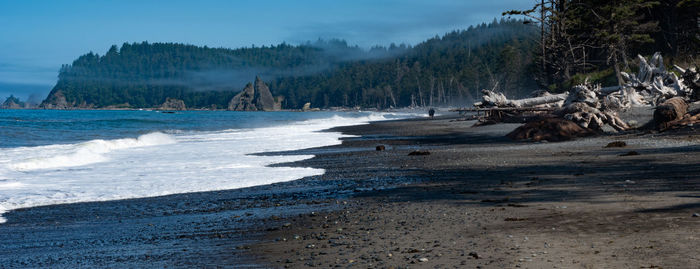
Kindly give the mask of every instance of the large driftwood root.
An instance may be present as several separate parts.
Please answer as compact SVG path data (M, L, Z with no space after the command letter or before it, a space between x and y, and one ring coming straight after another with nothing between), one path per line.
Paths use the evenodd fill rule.
M589 84L573 86L572 92L567 99L563 108L557 113L565 119L572 121L584 128L589 128L595 130L602 131L604 125L606 124L619 131L626 130L630 128L628 124L623 121L617 114L616 109L607 107L604 101L602 104L597 97L600 92L600 87Z

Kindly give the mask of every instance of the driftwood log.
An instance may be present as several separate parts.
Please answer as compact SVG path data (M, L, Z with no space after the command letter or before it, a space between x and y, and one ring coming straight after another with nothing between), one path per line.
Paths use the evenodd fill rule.
M474 105L478 107L513 107L517 108L530 107L535 107L562 102L568 97L568 93L556 94L550 94L546 92L536 97L514 100L508 99L504 94L488 90L482 90L483 97L483 101Z
M653 118L656 125L658 129L663 130L668 128L672 122L676 122L684 118L687 113L688 105L682 98L678 97L674 97L662 103L656 107L654 113Z

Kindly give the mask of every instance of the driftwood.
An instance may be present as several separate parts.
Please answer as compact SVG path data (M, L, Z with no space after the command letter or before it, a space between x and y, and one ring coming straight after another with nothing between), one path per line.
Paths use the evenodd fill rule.
M565 119L575 122L584 128L590 128L596 130L602 131L603 126L606 124L619 131L628 129L629 127L623 120L619 118L615 109L603 105L598 98L600 91L600 86L585 85L577 85L572 90L573 93L569 95L563 108L557 113Z
M697 87L691 87L692 83L697 81L697 72L694 68L686 70L676 66L676 70L680 71L682 78L679 78L675 73L665 70L661 54L657 52L649 60L638 54L639 64L639 70L636 75L623 72L621 74L625 82L620 91L610 93L620 95L624 97L622 101L623 107L646 105L654 106L674 97L681 97L688 101L692 101L697 100Z
M552 94L546 93L541 96L522 99L516 100L511 100L507 98L501 93L496 92L488 90L482 90L483 96L483 101L479 103L475 104L475 106L480 107L514 107L518 108L527 107L536 107L544 105L556 103L564 101L567 97L568 93L556 94Z
M527 123L517 128L506 136L514 140L523 140L540 141L544 140L554 142L570 140L577 137L583 137L596 134L593 130L586 128L580 126L574 122L559 118L549 118Z
M649 60L639 55L639 71L635 74L621 73L624 81L622 86L618 86L602 88L598 85L593 85L587 82L581 85L574 86L569 92L560 94L550 94L546 92L539 92L533 97L516 100L507 99L503 94L492 91L483 90L483 101L473 105L478 108L528 108L549 107L560 108L553 114L577 124L582 128L602 131L603 125L608 125L619 131L627 130L631 127L618 116L618 112L631 107L664 105L657 108L659 120L663 119L665 123L671 122L678 123L682 121L677 114L683 112L680 117L686 113L673 106L669 106L664 102L677 98L685 103L700 100L700 75L696 68L688 68L674 67L681 77L665 69L661 53L656 53ZM504 117L499 111L499 117L485 117L490 122L503 122L500 120L518 117L513 113L506 113Z
M470 108L450 109L451 112L458 112L462 115L464 115L468 112L474 112L478 113L470 118L478 120L473 126L480 126L501 123L523 123L542 118L542 117L546 117L556 110L555 108L545 107L526 107L522 108L510 107L492 107L488 108Z
M681 119L668 122L659 127L659 131L665 131L673 129L690 128L694 128L693 126L700 124L700 111L696 111L695 113L691 112L692 113L687 114Z
M670 126L679 124L685 118L692 118L687 116L688 105L683 99L679 97L675 97L668 100L659 105L655 108L654 115L654 123L659 130L664 130L669 128Z
M680 72L681 76L682 85L686 87L690 101L695 101L700 100L700 74L697 70L697 68L690 68L684 69L676 65L675 64L675 69Z
M654 119L657 124L661 124L676 120L682 119L687 112L688 105L682 98L678 97L674 97L662 103L655 108L654 115Z

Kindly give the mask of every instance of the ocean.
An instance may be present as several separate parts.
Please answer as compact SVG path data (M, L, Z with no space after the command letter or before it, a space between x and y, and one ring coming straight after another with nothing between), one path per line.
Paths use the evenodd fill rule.
M0 214L14 209L65 203L100 201L157 196L182 193L234 189L287 181L323 174L323 169L291 167L268 167L272 164L297 161L313 157L309 155L285 155L281 156L251 155L255 153L285 151L339 144L343 135L336 132L319 132L333 127L360 124L372 121L405 118L416 114L364 112L242 112L220 111L189 111L165 113L159 111L53 110L0 110ZM0 216L0 223L6 221Z

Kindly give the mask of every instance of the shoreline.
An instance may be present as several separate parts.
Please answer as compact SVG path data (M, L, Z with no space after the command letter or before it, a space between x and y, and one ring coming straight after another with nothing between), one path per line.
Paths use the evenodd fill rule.
M341 209L329 212L297 215L283 220L285 224L267 232L261 242L247 246L258 262L268 267L449 268L600 268L700 268L700 236L700 218L692 216L700 210L700 167L696 158L700 155L700 134L696 131L682 133L606 135L556 143L527 143L510 141L502 136L519 125L502 124L471 128L472 121L411 119L332 129L360 137L345 139L340 147L347 151L317 154L315 158L293 164L326 169L326 178L357 182L365 177L386 178L412 178L414 183L357 191ZM629 145L623 148L605 148L608 142L623 140ZM429 151L431 155L407 156L413 150ZM374 151L375 145L385 145L387 151Z
M700 135L696 132L683 136L646 134L610 135L557 143L531 143L513 142L502 136L518 124L503 124L471 128L472 121L455 121L449 117L438 117L435 121L422 118L386 121L330 129L355 137L344 138L341 145L262 154L313 154L313 159L273 165L325 168L325 174L283 183L233 190L193 193L115 201L68 204L13 210L7 214L9 222L0 226L0 241L13 243L0 246L0 263L10 267L38 266L49 267L165 266L172 267L236 265L242 267L310 267L353 266L387 268L414 267L469 267L496 268L517 266L535 268L559 266L564 268L661 266L675 268L690 268L699 264L700 252L694 247L699 243L700 219L690 216L700 210L700 167L690 157L700 155ZM606 149L602 146L613 140L626 140L629 147ZM431 151L427 156L407 156L413 150ZM624 157L618 155L635 150L641 155ZM386 151L375 151L375 145L386 145ZM658 163L667 166L649 166Z
M240 189L178 194L164 196L119 200L72 203L13 209L4 215L9 221L0 225L0 241L9 243L0 245L0 264L9 267L41 266L58 267L92 266L99 267L111 264L139 267L156 265L177 266L185 260L191 265L203 264L226 265L234 262L248 266L255 266L253 261L238 248L259 233L252 228L276 221L283 215L298 212L308 212L335 207L339 201L328 197L345 197L355 189L355 184L347 184L343 187L337 187L327 182L317 182L314 176L293 181ZM56 242L46 242L46 238L52 238ZM175 250L175 246L186 246ZM222 255L212 256L214 252ZM84 260L80 257L91 257Z

